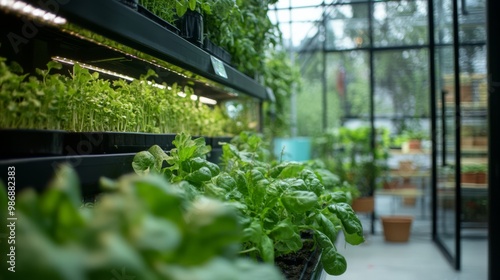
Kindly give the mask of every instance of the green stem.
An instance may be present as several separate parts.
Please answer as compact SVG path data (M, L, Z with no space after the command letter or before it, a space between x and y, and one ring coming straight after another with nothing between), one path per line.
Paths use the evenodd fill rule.
M248 253L259 250L255 247L252 247L252 248L245 250L239 252L239 254L244 254Z

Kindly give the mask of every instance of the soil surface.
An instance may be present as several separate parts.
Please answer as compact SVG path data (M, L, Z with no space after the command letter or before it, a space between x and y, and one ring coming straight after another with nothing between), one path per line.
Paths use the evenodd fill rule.
M310 280L314 272L319 256L319 250L313 250L314 242L304 242L303 248L297 252L277 257L275 260L275 265L280 268L283 274L287 280Z

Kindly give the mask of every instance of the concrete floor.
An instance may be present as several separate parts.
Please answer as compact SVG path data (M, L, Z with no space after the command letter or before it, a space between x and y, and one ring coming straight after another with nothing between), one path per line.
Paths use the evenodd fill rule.
M465 231L462 240L462 271L455 271L438 247L431 239L431 224L430 215L422 216L420 206L425 204L409 207L404 207L397 203L396 208L393 199L381 197L376 199L376 209L380 215L396 210L398 214L414 214L415 218L412 228L410 241L406 243L393 243L385 242L380 221L376 219L375 226L375 235L369 233L370 223L369 216L359 215L365 229L366 242L358 246L352 246L343 242L343 237L339 236L337 248L346 258L348 266L346 273L340 276L330 276L323 273L321 280L355 280L359 279L382 280L419 280L423 279L430 280L487 280L487 241L485 229L473 232Z

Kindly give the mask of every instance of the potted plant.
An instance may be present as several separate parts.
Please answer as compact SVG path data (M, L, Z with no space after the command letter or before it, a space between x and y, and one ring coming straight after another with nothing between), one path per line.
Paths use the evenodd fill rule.
M474 146L474 140L475 140L473 128L469 126L464 126L461 131L462 132L461 139L461 147L466 149L471 147Z
M174 132L185 131L193 135L216 136L227 135L223 128L232 121L221 110L213 109L200 102L194 101L189 97L194 91L188 87L171 86L163 88L151 85L156 75L153 70L133 81L116 80L112 83L99 77L98 73L93 73L77 64L73 66L71 78L57 73L62 69L62 65L53 61L48 63L46 70L38 69L36 75L23 75L21 70L7 65L4 59L0 59L0 78L5 78L0 93L0 104L5 110L0 111L0 137L11 144L2 148L2 156L17 157L51 155L99 154L108 153L138 152L156 143L172 143ZM187 97L178 96L181 90ZM140 93L140 98L130 93ZM23 103L19 100L31 100ZM161 144L164 149L170 148ZM35 137L39 141L32 141Z
M259 260L272 263L279 257L297 253L304 249L311 255L311 249L318 249L315 254L328 274L338 275L343 273L346 268L344 259L336 250L334 243L338 229L343 229L346 242L355 245L363 242L363 233L361 223L348 203L348 195L342 190L328 191L322 183L323 177L318 177L314 171L304 163L292 162L268 163L260 160L262 140L256 135L242 133L223 146L223 155L221 159L221 168L205 159L207 149L202 138L192 139L186 134L178 134L174 142L175 148L166 153L156 145L135 155L133 164L135 171L141 174L158 173L166 177L172 182L187 182L186 186L206 196L234 204L238 207L238 216L242 217L244 232L243 241L243 249L240 253Z
M396 215L394 216L381 216L381 222L382 222L385 241L390 242L407 242L409 239L411 231L411 227L413 220L413 216L402 216Z
M411 151L418 151L422 150L422 140L428 139L428 133L427 133L422 130L407 130L405 133L408 140L408 149Z
M337 162L334 171L340 175L341 179L346 181L358 188L357 196L353 201L353 209L359 212L374 212L374 192L376 188L381 188L388 176L387 175L389 168L387 164L389 145L390 141L389 137L388 130L381 128L377 128L375 134L375 146L372 150L371 141L371 127L360 127L355 129L343 128L339 129L336 138L335 148L333 155Z
M478 169L479 165L477 164L462 164L461 169L461 183L466 184L476 184L477 180Z
M16 193L16 217L20 217L15 224L16 241L15 248L15 261L9 279L138 279L196 279L201 276L208 279L284 279L279 270L271 264L255 261L239 254L240 242L244 232L241 226L243 217L237 215L238 206L208 197L196 192L185 183L174 184L157 174L140 176L132 174L122 176L116 180L107 179L101 181L102 192L97 199L84 201L81 193L83 189L74 170L63 164L47 188L39 192L31 188ZM7 206L8 196L7 187L0 182L0 203ZM0 216L6 220L7 210L1 209ZM1 248L7 250L7 242L2 242ZM41 262L33 262L33 257L39 258ZM8 233L2 228L1 233Z
M474 136L473 145L479 147L487 147L488 143L488 139L487 132L485 128L481 128L477 134L475 135Z
M487 174L488 168L487 164L477 164L476 169L476 184L486 184L487 182Z

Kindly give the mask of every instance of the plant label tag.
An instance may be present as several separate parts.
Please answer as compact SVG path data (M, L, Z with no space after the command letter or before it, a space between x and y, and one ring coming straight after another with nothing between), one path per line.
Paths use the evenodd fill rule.
M223 62L217 58L213 56L211 56L211 59L212 65L216 74L226 79L228 78Z

